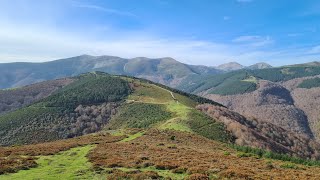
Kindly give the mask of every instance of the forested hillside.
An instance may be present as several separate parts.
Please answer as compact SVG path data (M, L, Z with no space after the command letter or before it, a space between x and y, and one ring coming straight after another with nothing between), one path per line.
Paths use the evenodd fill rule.
M86 134L91 132L95 132L100 129L102 125L106 123L112 114L115 114L116 108L120 102L128 96L131 90L128 83L119 78L110 76L105 74L89 73L72 78L74 82L55 92L51 95L31 105L15 111L0 116L0 137L2 145L31 143L47 141L76 136Z
M258 178L271 175L275 177L314 177L318 175L312 171L319 169L320 162L309 158L318 159L320 145L309 137L295 134L288 130L274 124L243 116L230 110L214 101L142 79L126 76L118 76L97 72L92 72L69 78L70 82L25 107L0 115L0 138L1 144L9 147L0 147L0 175L0 179L15 179L41 177L56 177L58 173L62 178L71 179L83 178L90 179L110 179L118 177L137 179L155 178L160 179L171 178L175 179L232 178ZM13 94L16 90L7 90ZM291 174L296 171L299 175ZM48 143L37 144L49 141Z

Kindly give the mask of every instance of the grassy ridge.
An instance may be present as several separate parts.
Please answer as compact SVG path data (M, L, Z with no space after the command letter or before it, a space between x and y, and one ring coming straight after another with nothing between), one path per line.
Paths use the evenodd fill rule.
M122 78L129 79L133 79L129 81L137 81L141 84L149 84L154 85L158 87L160 87L169 91L170 92L172 92L188 98L196 103L200 103L201 104L205 103L220 106L224 106L216 102L206 98L189 93L186 93L191 91L185 91L181 88L178 88L183 90L180 90L176 89L157 83L153 82L149 80L143 79L138 78L129 76L121 76Z
M198 134L211 139L225 142L229 142L231 138L225 130L224 125L207 116L201 112L193 108L198 104L198 102L188 97L176 92L172 92L167 88L160 87L153 84L146 83L145 81L140 81L140 79L134 79L131 83L135 86L132 94L128 98L128 102L120 108L119 113L113 118L106 127L110 129L125 128L146 128L150 127L162 129L170 129L180 131L184 131Z

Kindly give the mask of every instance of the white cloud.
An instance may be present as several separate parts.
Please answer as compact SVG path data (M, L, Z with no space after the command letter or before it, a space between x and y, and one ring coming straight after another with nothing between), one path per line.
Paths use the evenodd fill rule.
M253 36L240 36L232 40L232 42L241 44L245 45L256 46L256 47L268 45L274 43L274 40L269 36L259 36L255 35Z
M316 46L312 47L310 51L308 51L308 53L313 54L320 54L320 45L318 46Z
M212 66L224 63L233 60L245 65L249 65L257 62L264 61L274 65L290 64L296 60L301 62L315 60L320 55L314 54L310 54L310 48L290 49L283 51L274 51L258 50L260 47L239 45L238 43L257 43L258 37L252 36L245 36L239 37L234 40L237 44L228 44L192 39L170 39L149 35L140 35L145 33L115 35L114 33L109 32L110 37L116 37L118 38L92 39L88 38L85 34L68 34L34 27L24 28L20 28L1 25L0 34L0 62L26 61L39 62L80 55L82 54L101 55L112 55L127 58L139 57L143 56L152 58L165 57L172 57L182 62L190 64L199 64ZM312 53L318 51L320 47L313 47Z

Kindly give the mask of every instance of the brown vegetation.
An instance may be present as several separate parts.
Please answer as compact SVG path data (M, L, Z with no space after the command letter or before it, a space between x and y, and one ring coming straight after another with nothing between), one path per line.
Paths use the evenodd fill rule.
M52 155L57 153L61 151L65 151L71 148L91 144L95 144L102 143L104 144L116 142L122 140L126 136L112 136L109 134L104 133L100 133L95 135L90 135L64 140L62 140L46 143L30 145L20 146L4 147L0 148L0 174L7 173L12 173L22 169L28 169L37 165L35 161L37 156L42 155Z
M262 122L267 122L283 128L289 131L293 132L297 134L303 134L312 138L313 136L308 123L308 120L304 112L300 108L295 107L294 102L289 90L279 84L263 80L259 81L259 88L254 92L236 95L223 96L215 95L207 95L207 97L218 102L223 104L231 110L239 113L247 117L253 117L257 119Z
M315 141L304 135L299 135L285 129L277 126L271 123L261 121L254 119L249 119L235 112L231 111L226 108L205 104L201 105L198 105L197 108L213 118L214 118L224 123L228 131L230 131L236 139L235 143L242 146L249 146L263 149L267 149L275 152L282 153L286 153L302 157L308 157L318 159L320 154L319 153L320 145Z
M272 168L268 165L268 161L254 157L239 157L235 155L236 152L222 144L193 134L171 131L167 130L163 131L153 129L146 132L143 136L128 142L119 142L108 144L100 143L88 156L90 160L96 168L100 167L116 169L119 168L132 168L136 169L148 167L154 167L159 170L167 170L173 173L185 173L189 179L199 179L208 178L209 175L213 175L219 178L242 179L272 179L316 179L320 174L318 174L318 168L301 166L301 168L293 169L281 168L283 162L277 161L272 161ZM116 172L117 175L121 174L125 177L132 176L132 174L139 174L139 172L131 172L131 174L127 172ZM226 151L230 152L230 155L225 155ZM173 141L171 136L176 136Z

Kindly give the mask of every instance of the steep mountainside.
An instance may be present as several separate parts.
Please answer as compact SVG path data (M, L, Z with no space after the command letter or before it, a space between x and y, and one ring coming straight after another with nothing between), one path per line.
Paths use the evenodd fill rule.
M259 81L259 87L256 91L239 95L220 96L218 95L206 95L209 97L225 105L231 109L239 113L248 117L252 117L260 120L261 121L272 123L289 131L294 132L298 134L303 134L311 138L314 136L310 129L307 117L303 111L299 108L295 107L293 98L291 96L289 91L281 86L267 81Z
M274 124L296 134L301 134L312 139L319 141L319 107L320 82L319 78L320 72L320 67L314 63L308 64L303 65L287 66L279 68L273 68L258 70L245 70L237 71L221 75L211 76L204 78L200 78L188 79L189 83L186 82L184 86L180 86L181 89L190 92L204 96L216 101L237 112L247 117L253 118L257 120Z

